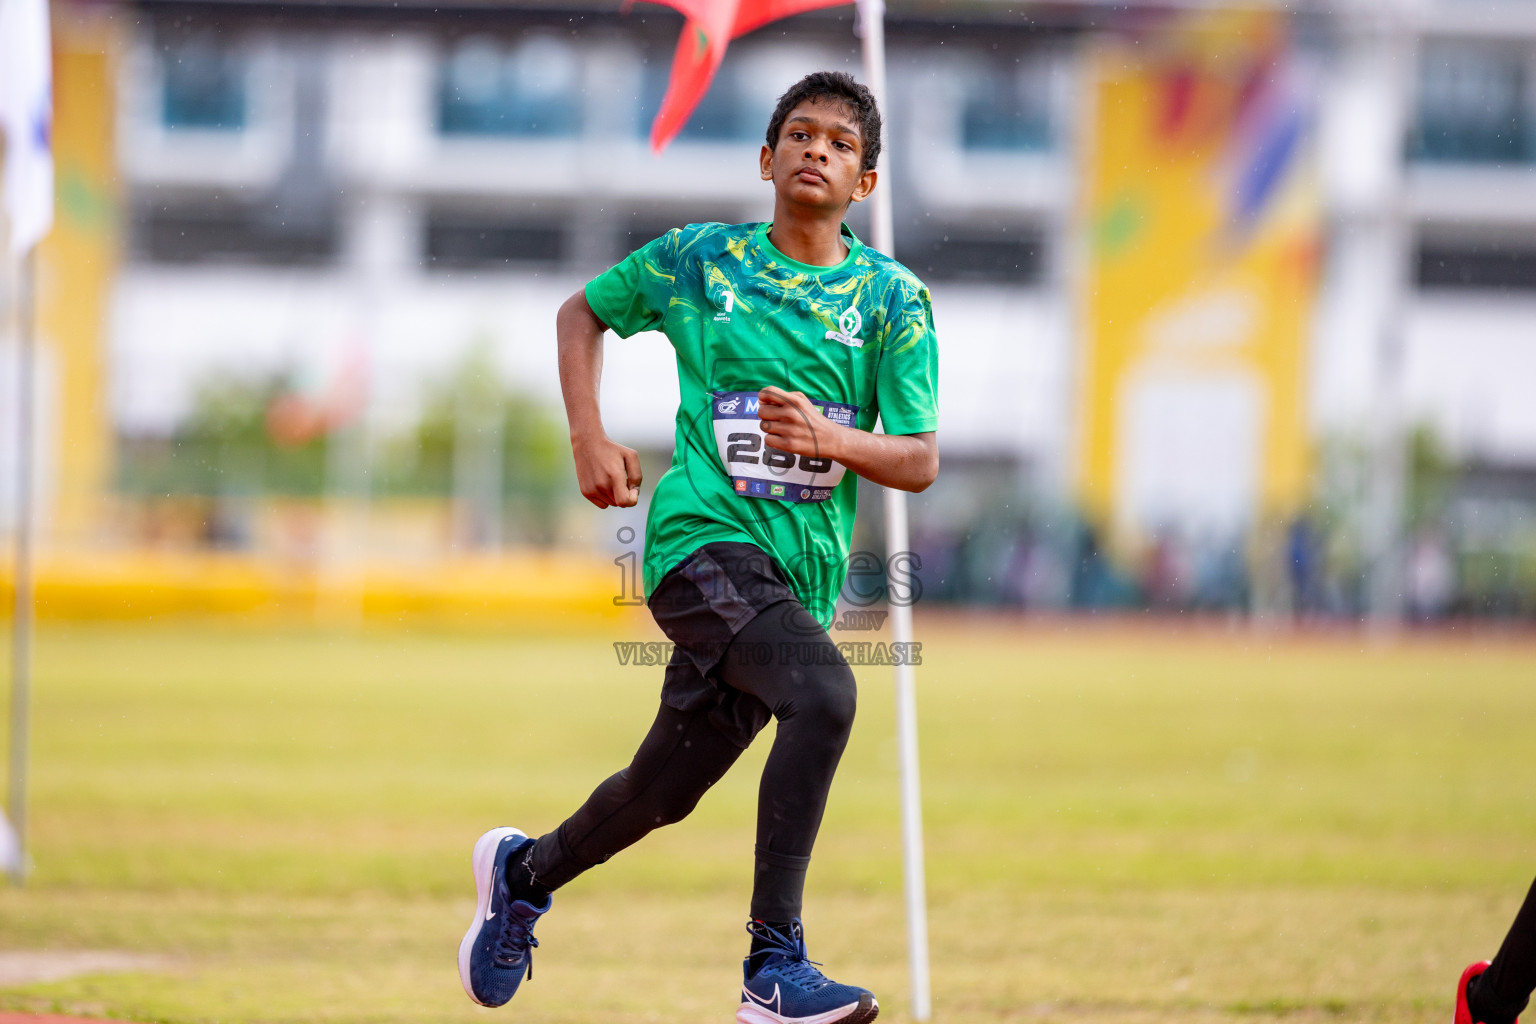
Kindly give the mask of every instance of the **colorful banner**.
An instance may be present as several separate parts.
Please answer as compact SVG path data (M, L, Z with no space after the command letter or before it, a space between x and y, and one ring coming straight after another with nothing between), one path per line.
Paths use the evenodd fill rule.
M119 254L116 148L116 55L120 48L118 22L96 10L75 5L59 5L54 11L54 160L57 167L54 228L39 246L38 302L40 355L57 369L55 422L41 425L42 433L57 440L40 469L43 479L54 481L54 500L46 521L46 534L54 543L69 544L94 539L106 524L112 434L107 414L105 356L110 297Z
M1289 514L1307 499L1308 469L1304 376L1319 244L1320 200L1313 167L1311 83L1291 46L1283 15L1215 12L1180 17L1138 38L1118 37L1100 46L1091 58L1091 149L1084 215L1090 245L1083 297L1084 360L1079 493L1085 512L1123 544L1178 530L1208 535L1241 533L1264 517Z

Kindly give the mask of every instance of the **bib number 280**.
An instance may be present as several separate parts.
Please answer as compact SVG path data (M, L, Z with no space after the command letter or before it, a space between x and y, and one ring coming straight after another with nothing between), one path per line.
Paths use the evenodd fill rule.
M748 465L761 463L775 469L789 469L797 467L806 472L816 474L829 472L834 464L831 459L796 454L765 446L763 434L739 431L728 434L727 462Z
M769 446L758 416L757 391L747 392L714 392L711 397L713 423L719 454L737 495L793 502L814 502L826 500L845 472L844 467L829 458L795 454ZM853 426L857 412L857 406L811 399L825 417L842 425Z

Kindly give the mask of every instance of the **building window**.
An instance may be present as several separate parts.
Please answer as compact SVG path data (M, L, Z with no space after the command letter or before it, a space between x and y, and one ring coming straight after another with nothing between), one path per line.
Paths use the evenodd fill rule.
M1416 121L1409 143L1409 155L1416 160L1491 163L1530 162L1533 157L1533 113L1527 89L1526 57L1523 53L1492 48L1428 44L1424 49L1419 69Z
M295 217L267 208L228 203L196 202L170 205L144 204L136 210L132 225L132 247L138 256L152 262L179 264L208 263L311 266L331 263L337 254L337 225L333 215Z
M1420 242L1417 254L1417 283L1423 289L1468 289L1536 292L1536 238L1520 241L1498 239L1476 240L1450 240L1429 238Z
M531 223L509 220L505 216L483 215L458 211L439 211L428 215L425 242L427 264L434 269L510 269L518 266L559 264L565 260L567 248L566 231L561 225L549 223Z
M717 142L761 141L772 111L771 106L759 110L741 87L734 64L720 68L706 93L694 110L688 123L677 135L678 142L696 141ZM659 63L653 60L645 64L638 128L642 136L647 138L666 92L671 69L670 61Z
M963 103L961 115L961 143L966 150L1038 151L1049 148L1052 141L1050 109L1052 94L1050 68L1045 59L1020 57L1009 60L984 59L972 63L963 74Z
M963 227L899 243L898 259L926 281L965 281L1027 285L1039 284L1044 275L1042 232L1032 228L982 230L972 227Z
M500 42L486 37L469 38L456 45L443 64L438 93L438 124L440 134L454 136L513 136L558 137L579 134L581 127L579 68L576 54L565 41L542 35L530 36L508 51Z
M241 131L246 127L248 112L248 62L244 53L208 40L197 40L169 44L161 52L162 82L161 120L165 128L179 130Z

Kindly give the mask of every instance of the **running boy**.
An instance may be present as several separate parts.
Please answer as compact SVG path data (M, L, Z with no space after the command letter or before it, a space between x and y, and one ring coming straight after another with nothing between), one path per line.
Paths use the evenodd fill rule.
M512 827L492 829L477 840L472 859L479 905L459 951L460 978L476 1003L500 1006L514 995L529 964L535 922L551 908L551 892L666 823L683 819L772 717L778 724L760 786L749 948L737 1018L743 1024L862 1024L877 1017L878 1003L868 990L830 981L808 959L800 921L803 884L828 793L855 714L855 677L826 632L845 576L859 475L881 485L921 492L937 476L936 345L928 292L903 266L863 245L842 222L847 209L875 189L881 117L870 92L844 73L819 72L795 84L777 103L760 156L760 175L776 192L772 223L696 224L667 232L591 282L562 306L557 319L560 372L580 490L597 507L636 505L642 478L637 454L604 434L598 404L603 332L664 331L675 350L681 391L673 461L655 488L647 521L644 581L649 609L676 649L664 677L659 714L628 767L600 784L583 806L554 831L534 841Z

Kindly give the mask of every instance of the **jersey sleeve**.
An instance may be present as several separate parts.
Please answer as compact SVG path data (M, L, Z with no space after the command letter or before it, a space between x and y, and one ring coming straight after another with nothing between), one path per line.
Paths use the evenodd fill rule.
M929 292L921 282L902 282L899 293L900 302L889 318L876 378L876 395L881 423L887 434L912 434L933 431L937 426L937 342Z
M642 331L659 329L664 321L674 289L681 230L673 229L636 250L623 260L588 283L585 288L586 301L599 319L621 337L627 338Z

